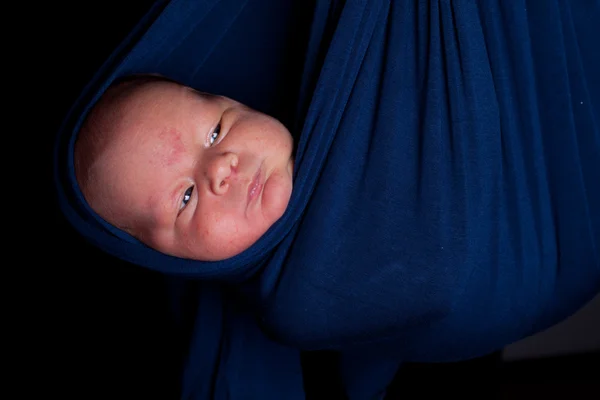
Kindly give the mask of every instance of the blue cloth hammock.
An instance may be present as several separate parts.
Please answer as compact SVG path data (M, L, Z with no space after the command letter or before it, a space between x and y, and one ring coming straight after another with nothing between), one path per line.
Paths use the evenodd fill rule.
M61 209L71 224L87 239L114 257L175 277L199 282L194 330L182 385L182 398L304 399L298 350L339 349L350 398L366 398L386 385L399 361L453 361L484 355L556 323L573 313L600 291L600 0L435 1L381 0L316 1L308 20L300 23L297 15L306 13L302 1L240 0L158 1L96 75L67 116L57 139L55 175ZM131 73L159 73L204 91L226 95L281 119L291 129L297 145L292 198L284 215L252 248L226 261L209 263L175 258L154 251L105 223L85 203L74 180L72 151L76 133L87 111L114 79ZM243 302L232 301L229 290L244 298ZM371 377L364 372L378 367L381 373ZM306 31L306 42L295 39ZM294 80L293 71L301 71L301 78Z

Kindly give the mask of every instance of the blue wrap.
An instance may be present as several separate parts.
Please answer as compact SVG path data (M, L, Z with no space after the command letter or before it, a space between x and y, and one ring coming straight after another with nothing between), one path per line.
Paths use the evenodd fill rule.
M343 375L354 381L348 388L364 398L386 386L389 372L372 377L360 372L365 367L391 371L399 361L451 361L484 355L560 321L589 301L600 288L600 0L433 1L383 0L316 1L305 47L293 41L299 27L292 22L302 2L258 0L159 1L103 67L67 117L58 137L55 173L61 209L77 231L106 252L124 260L172 276L200 281L198 313L184 383L186 398L303 398L298 349L335 349L344 353ZM115 77L140 72L160 73L201 90L226 95L281 119L291 129L297 144L292 199L283 217L250 249L230 259L211 263L179 259L158 253L105 224L83 202L72 170L72 146L84 115ZM252 302L241 310L219 288L224 281ZM286 70L302 68L301 80L290 85Z

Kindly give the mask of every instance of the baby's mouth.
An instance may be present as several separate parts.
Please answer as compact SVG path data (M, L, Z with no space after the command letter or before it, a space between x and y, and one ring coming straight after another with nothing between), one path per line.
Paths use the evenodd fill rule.
M258 198L262 191L264 184L262 174L261 175L262 169L262 162L252 180L248 186L247 203L247 207L252 203Z

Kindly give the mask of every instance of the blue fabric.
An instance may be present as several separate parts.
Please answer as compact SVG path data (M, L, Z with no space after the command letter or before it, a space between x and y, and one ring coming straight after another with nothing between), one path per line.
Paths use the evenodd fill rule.
M303 398L297 351L275 343L272 338L300 350L335 349L344 353L343 376L365 376L360 392L380 393L381 383L360 372L370 366L386 371L397 361L451 361L484 355L554 324L576 311L600 290L600 50L600 0L427 1L352 0L316 2L306 48L291 46L296 2L257 0L212 0L189 2L174 0L153 10L99 73L67 117L57 143L56 180L63 213L83 236L115 257L173 276L201 280L197 322L185 383L190 398ZM282 119L294 133L297 145L292 198L284 216L251 248L230 260L210 263L178 259L161 254L105 226L82 200L72 172L72 145L84 114L114 78L135 72L158 72L205 91L227 95ZM284 85L296 53L301 52L303 78L295 85ZM219 288L224 282L237 288L251 309L240 309Z

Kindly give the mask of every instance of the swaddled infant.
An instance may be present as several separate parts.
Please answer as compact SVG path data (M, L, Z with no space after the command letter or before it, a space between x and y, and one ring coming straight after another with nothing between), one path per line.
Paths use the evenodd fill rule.
M75 145L75 170L77 181L87 202L106 221L130 234L154 249L173 256L208 261L222 260L240 253L257 241L283 214L288 204L292 192L293 146L292 136L283 124L275 119L228 98L200 92L191 88L157 76L140 76L126 79L112 85L102 96L85 120Z

